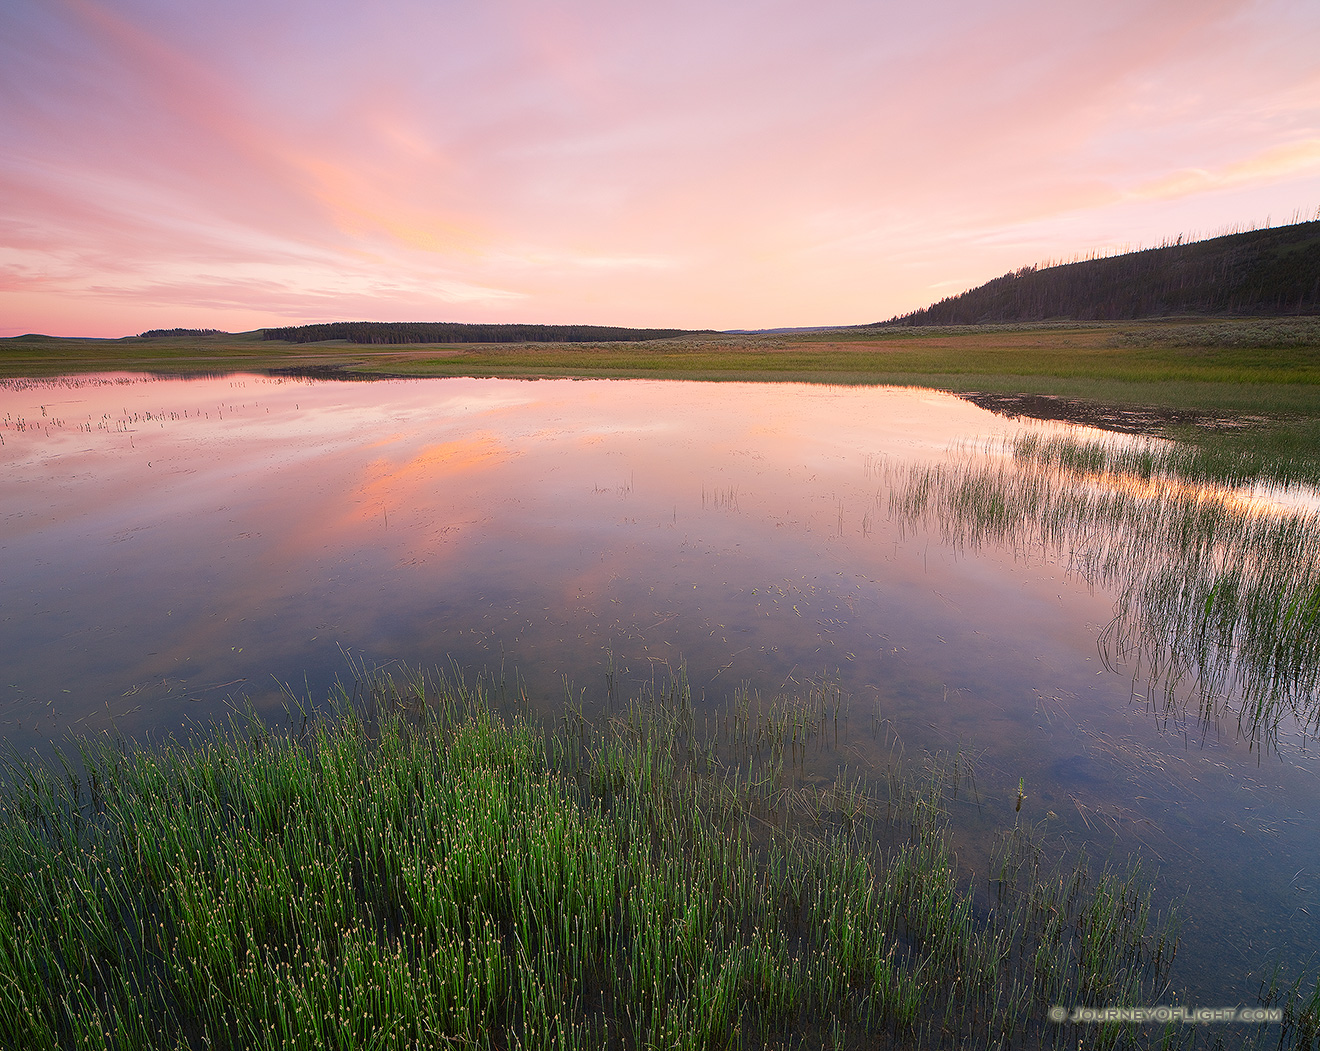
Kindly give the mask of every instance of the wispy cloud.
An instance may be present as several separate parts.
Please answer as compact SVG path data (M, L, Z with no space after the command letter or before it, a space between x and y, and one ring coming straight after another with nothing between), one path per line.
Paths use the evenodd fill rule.
M1272 148L1212 170L1200 169L1184 169L1148 182L1133 191L1133 197L1158 199L1180 197L1215 190L1247 185L1254 185L1309 175L1320 176L1320 138L1311 138Z

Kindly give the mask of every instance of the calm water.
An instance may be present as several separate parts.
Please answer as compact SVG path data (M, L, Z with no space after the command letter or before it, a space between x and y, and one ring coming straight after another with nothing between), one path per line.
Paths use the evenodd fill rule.
M1067 425L1016 423L939 392L790 385L615 381L414 380L356 384L238 376L193 380L108 376L0 383L0 735L22 753L75 733L162 737L222 718L244 701L277 718L288 693L321 698L353 659L519 675L542 712L553 717L569 691L590 709L602 703L609 666L625 694L684 668L697 696L717 712L741 683L764 695L791 694L824 675L849 698L847 725L803 777L882 769L897 746L913 762L938 751L975 756L975 791L961 791L953 813L961 861L983 885L995 833L1013 824L1019 777L1027 789L1020 819L1043 823L1050 841L1122 864L1135 852L1157 876L1159 901L1183 900L1182 945L1169 998L1205 1007L1250 1002L1275 963L1295 972L1320 944L1320 785L1312 748L1291 725L1265 753L1235 732L1153 712L1129 674L1107 670L1096 645L1115 601L1047 556L959 548L888 513L893 465L944 458L952 446Z

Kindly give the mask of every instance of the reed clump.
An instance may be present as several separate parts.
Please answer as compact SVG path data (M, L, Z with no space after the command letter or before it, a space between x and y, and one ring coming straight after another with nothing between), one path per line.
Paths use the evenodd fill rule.
M1276 506L1267 493L1245 487L1254 480L1246 466L1217 478L1197 450L1155 441L1122 444L1026 434L997 447L932 465L914 464L889 468L890 510L901 519L928 523L956 545L1004 544L1020 554L1036 553L1059 559L1090 582L1114 589L1117 595L1115 616L1101 637L1103 651L1112 664L1125 664L1162 689L1169 705L1181 704L1188 691L1197 698L1202 718L1213 719L1236 708L1240 726L1250 737L1270 737L1289 715L1309 729L1320 725L1320 510Z
M570 710L552 731L497 716L480 686L375 680L367 707L341 698L336 713L284 732L255 721L186 749L89 745L61 771L15 764L0 799L0 1044L26 1048L240 1048L946 1046L1145 1046L1156 1034L1132 1027L1050 1024L1049 1005L1153 1003L1164 988L1175 943L1168 924L1154 917L1140 871L1047 866L1029 829L1006 834L987 895L961 884L949 842L940 777L917 784L894 772L877 791L858 783L791 789L784 778L799 749L831 730L835 699L826 689L804 702L741 697L712 729L701 729L684 688L642 698L597 724Z
M1307 454L1289 444L1283 448L1274 448L1263 433L1251 432L1251 444L1236 440L1216 441L1214 436L1201 434L1196 442L1159 440L1127 441L1098 441L1028 433L1011 440L1011 454L1017 462L1057 468L1076 474L1095 474L1171 482L1179 484L1236 487L1265 485L1287 491L1307 487L1315 489L1320 481L1317 469L1313 434L1304 434Z

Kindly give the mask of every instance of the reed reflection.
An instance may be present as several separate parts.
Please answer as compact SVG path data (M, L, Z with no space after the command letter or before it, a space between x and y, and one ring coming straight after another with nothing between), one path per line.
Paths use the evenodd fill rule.
M1206 721L1230 713L1250 740L1274 741L1281 721L1289 717L1308 730L1320 723L1320 518L1313 492L1296 493L1291 507L1274 497L1183 476L1178 462L1160 461L1147 444L1105 446L1028 434L982 452L970 452L942 463L894 467L889 506L901 520L925 522L959 545L1003 544L1019 554L1041 553L1060 558L1084 579L1116 590L1116 614L1101 637L1108 659L1161 691L1170 706L1191 693Z

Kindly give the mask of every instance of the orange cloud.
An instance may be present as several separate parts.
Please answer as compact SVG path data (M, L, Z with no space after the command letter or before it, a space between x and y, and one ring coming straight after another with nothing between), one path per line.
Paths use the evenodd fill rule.
M1231 187L1272 182L1320 172L1320 138L1311 138L1273 148L1215 170L1189 169L1173 173L1140 186L1130 195L1137 198L1169 199Z
M472 227L443 219L439 215L408 207L401 195L384 192L372 184L358 168L310 153L289 151L286 155L289 163L307 175L310 192L330 210L339 229L348 234L357 235L379 231L406 247L439 254L456 253L476 255L483 239Z

